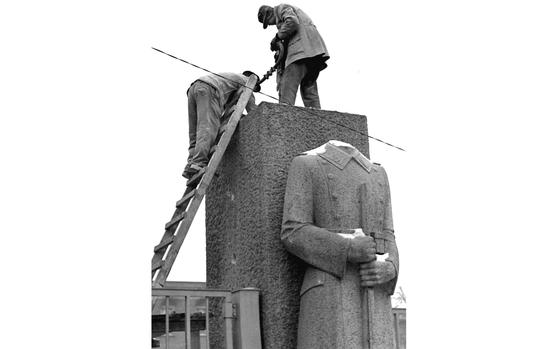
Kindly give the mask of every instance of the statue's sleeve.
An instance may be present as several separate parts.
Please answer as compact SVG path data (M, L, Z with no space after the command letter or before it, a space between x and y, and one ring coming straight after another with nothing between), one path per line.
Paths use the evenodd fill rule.
M350 244L350 240L324 229L314 225L313 177L309 159L300 155L293 160L289 171L284 202L284 210L281 239L288 251L313 266L338 277L342 277L346 271L347 255Z
M388 293L391 295L393 294L396 287L398 277L399 269L399 256L395 238L394 237L394 232L392 215L391 198L390 189L387 175L384 169L382 167L382 172L383 170L386 192L385 201L383 231L385 234L389 234L393 236L392 241L387 242L387 249L388 257L386 261L390 262L394 265L396 273L395 278L389 281L386 285Z

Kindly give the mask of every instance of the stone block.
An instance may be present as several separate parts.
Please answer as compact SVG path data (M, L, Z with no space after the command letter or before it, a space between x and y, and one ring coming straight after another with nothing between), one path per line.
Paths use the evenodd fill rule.
M302 261L287 252L280 241L280 236L286 180L291 160L300 153L317 147L333 139L352 144L365 155L369 157L366 116L268 103L263 102L252 112L241 120L206 195L206 226L207 288L225 288L234 290L249 287L260 288L260 304L261 336L264 349L296 349L299 294L304 267ZM220 310L216 303L210 323L211 332L210 339L212 348L222 348L223 344ZM360 131L362 135L349 129Z

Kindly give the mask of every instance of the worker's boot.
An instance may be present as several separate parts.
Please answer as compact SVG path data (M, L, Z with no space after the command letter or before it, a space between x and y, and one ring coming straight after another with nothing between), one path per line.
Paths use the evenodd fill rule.
M195 175L206 166L202 166L197 164L192 163L194 164L187 164L187 165L184 170L182 176L186 178L187 179L189 179Z

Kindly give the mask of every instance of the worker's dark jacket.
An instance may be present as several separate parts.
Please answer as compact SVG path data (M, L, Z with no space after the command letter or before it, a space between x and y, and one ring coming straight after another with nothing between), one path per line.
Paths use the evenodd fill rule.
M362 330L363 316L362 291L357 265L348 262L347 256L350 240L341 236L339 232L349 229L361 228L373 232L378 248L389 254L387 261L392 262L398 274L399 260L393 230L390 193L386 172L381 166L372 163L354 148L341 148L327 143L322 154L297 156L292 162L287 181L281 239L288 250L308 264L300 293L300 311L297 349L362 349ZM395 288L397 277L387 283L374 288L375 298L370 317L374 322L376 330L376 348L393 349L393 329L390 296ZM364 184L366 189L367 227L362 227L363 223L359 190Z
M288 39L288 47L285 65L286 67L290 64L304 58L308 58L319 57L323 63L322 70L326 67L325 61L330 58L325 44L320 34L308 15L298 8L294 6L286 4L281 4L273 8L274 15L276 19L276 23L278 30L277 34L279 38L283 40Z

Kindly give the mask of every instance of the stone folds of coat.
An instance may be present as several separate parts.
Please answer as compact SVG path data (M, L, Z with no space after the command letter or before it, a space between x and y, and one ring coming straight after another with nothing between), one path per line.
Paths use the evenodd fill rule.
M287 250L307 263L307 267L300 293L300 312L298 330L298 349L362 348L362 306L359 294L364 290L359 286L358 266L348 262L347 257L350 240L334 232L344 229L366 228L370 232L375 233L377 245L389 254L387 261L393 264L398 275L398 250L394 239L389 185L385 170L379 165L357 161L365 157L355 150L359 155L354 157L327 143L325 153L316 155L299 155L292 161L289 171L284 204L284 213L281 238ZM393 348L393 333L390 297L396 286L397 276L386 283L374 288L375 296L375 310L371 309L370 320L375 323L377 348ZM359 188L367 187L368 227L363 227Z

